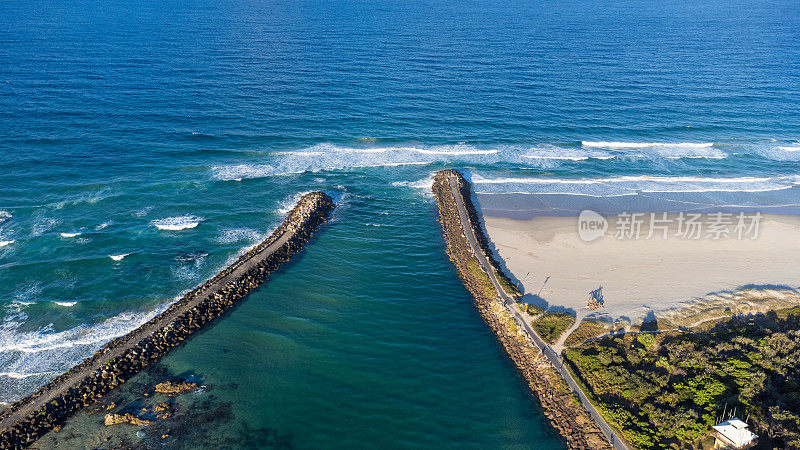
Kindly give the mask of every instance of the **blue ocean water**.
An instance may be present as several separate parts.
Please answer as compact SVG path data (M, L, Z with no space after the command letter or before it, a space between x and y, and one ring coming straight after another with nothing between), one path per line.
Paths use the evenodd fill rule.
M561 445L476 313L445 256L429 188L431 173L446 167L464 168L486 207L514 210L515 192L575 205L611 198L704 205L797 206L800 180L800 4L794 1L365 2L349 1L107 3L102 1L0 3L0 402L14 401L82 359L111 338L132 329L267 235L301 192L324 189L339 201L336 218L302 258L226 319L167 358L162 365L178 373L193 371L213 386L231 382L238 387L217 395L233 403L232 419L252 430L269 428L291 436L295 447L401 446L557 447Z

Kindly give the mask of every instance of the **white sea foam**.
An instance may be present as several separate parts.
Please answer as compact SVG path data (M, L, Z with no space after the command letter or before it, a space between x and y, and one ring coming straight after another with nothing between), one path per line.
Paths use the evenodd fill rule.
M63 232L59 235L63 238L69 238L76 237L82 234L81 232L73 232L71 233Z
M53 303L60 306L69 307L73 306L78 303L74 301L71 302L55 301Z
M52 375L63 372L93 353L110 340L130 332L165 309L168 303L146 312L125 312L98 323L90 324L83 324L61 331L54 331L52 324L33 331L20 330L28 317L23 311L7 316L0 324L0 373L5 374L11 389L4 389L0 394L0 401L8 402L14 401L36 389L39 384L25 383L21 380L37 375Z
M194 228L198 226L204 219L201 217L191 216L186 216L172 217L154 220L150 224L161 230L166 230L175 231Z
M420 149L412 148L411 151L418 153L432 155L456 155L460 156L467 155L491 155L496 154L500 152L500 150L480 150L476 149L470 150L450 150Z
M109 258L113 260L114 261L120 261L124 259L125 257L129 255L129 253L125 253L127 254L109 255Z
M727 154L710 143L634 143L585 141L581 147L550 145L503 145L487 148L464 144L429 146L395 146L366 148L346 147L329 144L320 144L307 148L294 151L272 152L269 163L223 165L211 167L212 178L222 180L234 180L289 175L330 170L344 170L434 164L438 163L481 164L508 163L524 166L535 162L539 168L553 168L565 162L608 159L621 157L678 158L726 158ZM635 149L641 150L635 154L628 152Z
M788 152L799 152L800 150L800 146L779 146L778 149Z
M787 189L800 184L800 176L772 177L697 177L678 176L674 177L658 176L626 176L602 178L578 178L574 179L564 178L525 177L513 178L509 177L485 178L476 174L471 177L477 193L510 193L567 194L601 196L618 196L644 192L762 192Z
M95 227L95 230L98 231L102 230L106 228L110 225L111 225L111 222L103 222Z
M32 236L39 236L61 223L59 219L45 217L36 219L32 227Z
M403 146L364 148L345 147L328 144L319 144L312 147L295 151L273 153L275 159L269 164L241 164L212 167L213 178L224 180L232 180L240 178L255 178L323 171L324 170L342 170L431 164L438 162L465 161L481 161L488 158L489 162L502 160L501 155L518 159L519 149L510 147L485 149L463 144L434 146Z
M5 377L15 379L24 379L32 377L40 376L49 375L56 373L52 371L46 372L23 373L13 372L0 372L0 377Z
M1 224L9 220L13 217L12 214L4 210L0 210L0 224Z
M256 242L263 240L263 233L253 229L245 228L239 228L235 229L223 229L217 237L217 242L225 244L243 241Z
M652 142L620 142L598 141L582 141L582 146L592 148L626 149L636 149L662 147L683 148L707 148L712 147L715 143L674 143Z
M7 321L0 328L0 353L13 352L27 354L32 354L73 347L104 343L114 338L125 334L141 325L164 309L166 305L152 311L144 313L124 312L99 323L91 325L84 324L59 332L50 331L50 327L31 332L19 332L18 328L23 324L21 322Z
M0 241L0 247L4 247L12 244L16 241L14 240L7 240L5 241Z
M522 155L523 157L532 159L549 160L559 160L580 161L587 160L590 158L587 156L554 156L532 155ZM607 157L610 159L611 157Z
M312 191L304 191L292 195L281 200L279 204L278 212L283 215L288 214L297 204L301 197L311 192Z

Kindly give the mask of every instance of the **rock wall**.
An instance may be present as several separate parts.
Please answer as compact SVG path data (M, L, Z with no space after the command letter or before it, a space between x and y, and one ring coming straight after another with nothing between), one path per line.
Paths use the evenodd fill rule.
M499 276L505 276L489 248L487 239L480 224L479 216L471 200L470 186L460 173L450 170L437 172L434 178L433 193L437 200L440 221L442 226L448 255L455 266L464 285L472 294L476 307L487 324L492 330L542 406L551 424L565 440L570 449L612 449L611 445L561 377L521 331L514 320L496 296L488 295L485 287L469 268L469 260L475 258L462 228L454 197L446 177L455 176L458 180L458 189L470 217L470 224L483 253L495 268Z
M0 449L25 448L45 433L64 422L74 413L97 400L110 391L187 340L196 332L242 300L265 281L269 275L302 249L317 228L327 220L334 207L332 199L324 193L314 192L302 197L280 226L264 241L247 252L215 276L187 294L163 312L127 335L111 341L89 358L44 386L33 394L15 403L0 415L0 421L8 422L0 432ZM272 251L265 252L273 243L277 243L282 239L286 240ZM45 398L46 404L39 405ZM33 410L31 405L39 406Z

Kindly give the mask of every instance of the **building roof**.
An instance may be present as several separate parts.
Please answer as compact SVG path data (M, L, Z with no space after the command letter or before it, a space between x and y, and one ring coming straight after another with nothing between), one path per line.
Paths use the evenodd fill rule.
M742 447L751 443L759 437L747 429L749 425L737 418L733 418L712 427L732 444L737 447Z

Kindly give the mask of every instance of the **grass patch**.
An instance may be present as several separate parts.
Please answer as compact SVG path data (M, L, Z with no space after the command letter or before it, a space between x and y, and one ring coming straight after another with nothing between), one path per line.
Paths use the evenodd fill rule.
M539 335L547 342L552 344L556 342L563 332L569 328L575 322L575 317L571 314L559 312L546 312L540 317L533 321L533 325Z
M517 296L521 295L519 289L502 273L498 271L497 276L498 281L502 289L507 293L512 296Z
M487 296L496 298L497 294L491 281L488 276L483 270L477 260L471 257L468 261L468 266L470 271L473 276L479 283L483 288Z
M536 305L520 303L520 309L528 314L532 316L537 316L541 315L544 311L544 309Z
M570 347L578 345L590 339L595 338L609 333L614 329L609 323L588 319L587 319L582 321L578 327L568 336L565 342L566 346Z

